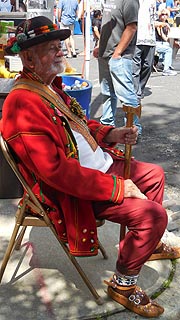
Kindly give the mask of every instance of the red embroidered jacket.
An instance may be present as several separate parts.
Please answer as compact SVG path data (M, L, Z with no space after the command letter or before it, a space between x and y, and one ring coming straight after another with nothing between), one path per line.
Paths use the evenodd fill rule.
M77 256L85 256L96 255L98 251L96 223L92 208L92 201L109 201L118 203L122 202L124 193L123 178L105 174L97 170L81 167L77 157L74 157L74 154L69 152L69 137L77 154L77 145L68 122L64 116L55 117L54 110L51 105L36 93L23 89L19 89L11 92L6 99L3 106L1 129L3 136L17 155L19 160L19 166L20 170L33 190L41 201L45 203L50 209L49 215L55 225L59 237L63 240L68 241L71 253ZM88 126L92 135L101 147L109 147L102 141L105 136L112 127L102 125L93 120L88 120ZM70 99L61 91L61 95L68 105Z

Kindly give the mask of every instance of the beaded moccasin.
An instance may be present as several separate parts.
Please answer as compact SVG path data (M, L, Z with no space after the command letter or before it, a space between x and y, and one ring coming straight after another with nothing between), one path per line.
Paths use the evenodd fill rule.
M108 281L104 281L108 286L108 295L114 300L135 313L147 318L151 318L160 316L164 311L164 309L154 301L152 301L140 287L136 286L137 285L126 287L128 286L120 286L113 280L115 279L111 279L108 283ZM130 291L131 289L131 292L128 296L128 291Z
M150 261L154 260L171 259L176 259L180 258L180 248L178 247L172 247L167 245L163 243L162 244L159 249L158 249L152 254L148 260Z

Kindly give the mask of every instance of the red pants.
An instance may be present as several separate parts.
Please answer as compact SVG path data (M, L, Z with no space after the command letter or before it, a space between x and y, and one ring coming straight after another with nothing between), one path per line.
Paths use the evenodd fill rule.
M131 164L131 179L141 191L143 193L148 197L148 200L143 200L135 198L124 198L123 202L119 205L110 203L95 202L93 205L96 218L105 219L119 224L123 224L127 226L128 230L124 239L119 243L119 252L116 267L119 272L123 274L137 274L143 265L148 259L155 249L161 238L165 230L167 223L167 215L165 210L162 206L162 203L164 191L164 173L161 167L154 164L140 162L132 159ZM115 174L123 177L124 164L124 160L116 160L108 171L108 173Z

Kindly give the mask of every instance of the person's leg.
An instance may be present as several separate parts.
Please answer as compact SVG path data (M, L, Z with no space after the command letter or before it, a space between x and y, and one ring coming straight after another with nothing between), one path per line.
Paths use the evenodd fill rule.
M155 47L152 47L144 45L137 45L135 51L135 53L133 59L133 79L135 90L136 91L139 102L141 101L141 100L144 96L144 90L147 82L150 76L154 59ZM137 127L139 123L139 121L138 117L135 117L134 122L134 123ZM142 134L142 129L140 126L139 130L139 134Z
M133 63L132 59L128 59L122 57L118 59L111 58L109 61L109 68L114 88L115 93L123 105L132 106L132 107L136 107L140 104L139 103L135 90L132 76L133 70ZM138 134L141 135L142 133L142 127L140 123L139 122L139 118L135 114L134 118L134 122L138 128Z
M131 162L131 179L138 187L148 198L148 199L156 202L163 206L164 190L165 178L163 169L159 166L155 164L140 162L136 160L132 159ZM171 244L172 247L168 247L165 253L166 257L168 252L175 258L176 255L178 255L178 249L173 247L179 247L178 240L180 239L173 238L171 240L166 229L165 232L161 240L161 242L166 244L168 246ZM120 161L114 161L113 165L110 168L108 172L115 175L123 176L124 164L124 160ZM177 252L173 252L174 249ZM155 258L157 259L157 254ZM151 256L151 261L153 258Z
M69 27L71 31L71 36L69 37L69 41L71 49L71 52L73 57L77 57L75 49L75 42L73 37L74 35L74 25L75 24L69 26Z
M66 47L67 53L67 57L70 58L71 56L71 50L70 41L70 37L65 40L64 41ZM60 24L60 29L69 29L69 26L68 25L64 25L61 21Z
M180 47L180 44L178 39L171 39L170 42L170 46L171 46L173 51L172 56L172 57L173 62L176 58L178 51Z
M164 45L166 49L165 51L164 60L164 70L167 70L171 67L172 63L172 49L169 44L170 43L168 43Z
M154 317L158 316L165 310L158 305L151 303L149 297L137 285L138 277L141 269L144 264L152 254L156 248L164 232L167 222L167 216L164 208L159 204L150 200L143 200L135 198L126 198L120 205L101 203L94 203L94 208L95 216L100 219L106 219L113 222L126 225L128 229L124 239L119 242L119 250L115 273L113 277L109 282L105 281L108 286L108 294L110 297L134 312L143 316ZM134 303L138 300L138 304Z
M169 68L172 64L172 49L169 44L170 43L165 43L157 42L156 45L156 51L161 54L164 54L164 59L163 63L164 65L164 71L169 70Z
M122 269L133 270L139 271L143 264L148 258L156 247L162 236L167 223L167 217L166 212L162 205L164 190L164 173L161 167L155 164L140 162L132 159L131 164L131 179L137 186L148 198L148 200L144 200L133 198L128 198L124 199L122 204L119 205L99 204L95 206L95 212L107 219L120 224L126 225L129 231L124 240L120 245L121 248L118 265L122 273ZM123 176L124 164L124 160L115 160L107 173L115 175ZM159 229L154 227L156 223L160 223ZM131 244L129 249L128 248L129 242ZM129 262L128 257L132 257L131 258ZM131 254L129 250L133 250ZM137 244L138 249L135 249Z
M70 39L71 35L69 38L65 39L65 42L64 40L67 52L67 57L70 58L71 56L71 52Z
M144 93L145 87L148 81L151 74L152 68L154 62L155 50L155 46L143 46L142 67L141 65L141 68L140 79L141 93L142 99L144 95Z
M162 205L164 193L164 187L165 181L164 172L162 168L158 165L150 163L145 162L141 162L134 159L131 159L131 166L130 179L135 183L142 193L144 193L148 198L148 199L156 202ZM114 175L123 176L124 174L124 159L120 160L114 160L113 163L109 169L107 173L114 174Z
M108 293L110 297L134 312L146 317L156 317L163 313L164 309L155 302L151 302L149 298L144 291L136 285L139 273L142 267L147 260L166 259L174 259L180 257L180 250L172 248L162 245L160 241L167 224L167 215L165 210L162 205L164 189L164 173L161 167L157 165L148 163L143 163L132 159L131 166L131 178L143 193L147 195L148 199L144 200L136 198L124 198L123 202L119 205L107 203L97 202L93 203L94 212L96 217L100 219L104 219L127 226L128 231L125 235L124 239L120 241L118 257L116 265L116 271L113 277L109 282L105 281L108 286ZM124 164L124 160L116 160L110 168L107 173L123 176Z
M100 58L98 59L99 73L99 79L101 88L101 92L103 99L103 113L100 120L101 123L107 125L115 125L115 119L117 104L117 98L115 93L111 77L109 70L108 59Z
M82 33L83 37L84 46L83 51L78 54L78 55L82 56L80 55L85 55L85 29L86 21L86 17L82 17L84 18L79 19L80 29Z
M111 58L109 61L109 68L113 83L115 92L119 100L125 105L130 105L136 107L138 106L138 101L137 96L135 92L134 85L132 77L133 65L132 59L128 59L122 57L117 59Z
M137 94L138 99L141 100L141 90L140 81L141 63L141 55L143 48L143 46L139 45L137 45L135 49L135 52L133 58L133 79L135 90Z

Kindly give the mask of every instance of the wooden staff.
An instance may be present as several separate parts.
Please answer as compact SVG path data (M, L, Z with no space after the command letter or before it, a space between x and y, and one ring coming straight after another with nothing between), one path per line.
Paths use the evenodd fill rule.
M123 111L126 113L126 117L127 121L126 122L126 126L127 128L131 128L133 125L133 120L135 113L140 119L141 113L141 105L137 107L128 106L124 105L123 107ZM130 166L132 150L132 146L133 145L125 144L125 153L124 172L124 177L125 179L129 179L130 177ZM121 225L120 236L120 241L124 239L126 231L126 227L125 225Z

